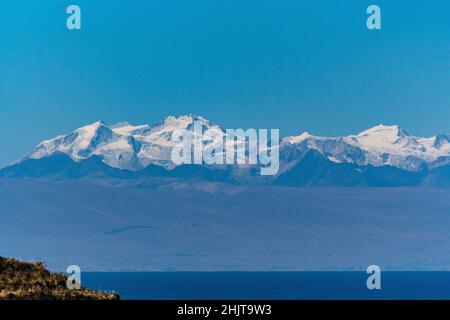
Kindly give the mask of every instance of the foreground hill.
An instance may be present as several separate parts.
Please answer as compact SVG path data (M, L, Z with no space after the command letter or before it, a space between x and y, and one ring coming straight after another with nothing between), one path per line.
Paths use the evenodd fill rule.
M10 300L21 299L44 300L78 300L82 299L93 300L114 300L119 299L117 295L91 291L83 288L79 290L69 290L66 286L66 276L48 271L41 262L33 263L22 262L15 259L0 257L0 299L6 299Z

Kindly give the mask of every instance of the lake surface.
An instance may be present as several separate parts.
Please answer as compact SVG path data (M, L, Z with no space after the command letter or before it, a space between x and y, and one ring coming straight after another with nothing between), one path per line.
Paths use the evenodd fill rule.
M382 272L381 277L381 290L368 290L366 284L368 275L364 272L83 272L82 277L82 285L94 290L115 291L119 293L122 299L153 300L193 300L232 299L236 300L253 299L259 300L298 299L450 299L450 272Z

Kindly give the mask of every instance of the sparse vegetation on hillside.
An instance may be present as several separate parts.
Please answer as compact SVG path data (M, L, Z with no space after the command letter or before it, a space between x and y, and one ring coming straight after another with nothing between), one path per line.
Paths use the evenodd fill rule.
M17 299L34 300L116 300L120 297L116 294L109 294L101 292L96 292L85 288L71 290L67 288L66 284L67 278L64 274L55 273L47 270L42 262L33 263L25 262L10 258L0 257L0 299L17 300Z

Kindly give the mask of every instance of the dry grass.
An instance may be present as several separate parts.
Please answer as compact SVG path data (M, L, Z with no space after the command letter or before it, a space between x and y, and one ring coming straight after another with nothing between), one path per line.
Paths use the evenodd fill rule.
M0 257L0 299L17 300L15 299L26 300L116 300L120 297L116 294L109 294L101 292L97 292L83 288L79 290L71 290L66 287L66 282L67 278L65 275L48 271L42 262L33 263L23 262L15 259Z

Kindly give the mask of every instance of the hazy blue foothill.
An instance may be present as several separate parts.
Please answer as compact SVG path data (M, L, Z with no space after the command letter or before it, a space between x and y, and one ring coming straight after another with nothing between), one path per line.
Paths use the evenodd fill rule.
M353 187L357 186L378 187L423 186L446 188L450 187L450 165L445 165L431 170L427 169L412 172L388 165L378 167L370 165L363 166L350 163L334 163L315 150L310 150L301 157L297 164L276 176L262 177L255 173L256 167L244 169L239 169L234 166L217 166L181 165L171 170L155 165L150 165L144 169L136 171L114 168L106 165L101 157L93 156L85 160L78 162L73 161L68 155L58 152L50 156L40 159L27 159L19 163L0 170L0 177L11 178L42 178L62 180L67 179L118 179L131 184L156 182L155 178L160 178L161 182L171 180L185 180L212 181L243 185L274 185L299 187L312 186L340 186Z
M248 187L214 182L174 181L129 185L122 180L95 180L75 179L59 181L48 179L19 179L1 178L0 183L0 240L3 244L0 255L43 260L53 269L63 270L67 265L77 263L84 270L147 270L208 271L229 270L362 270L372 263L387 269L400 270L447 270L450 263L448 254L450 227L450 189L414 187L379 188L353 187L325 187L295 188L280 186L254 186Z

